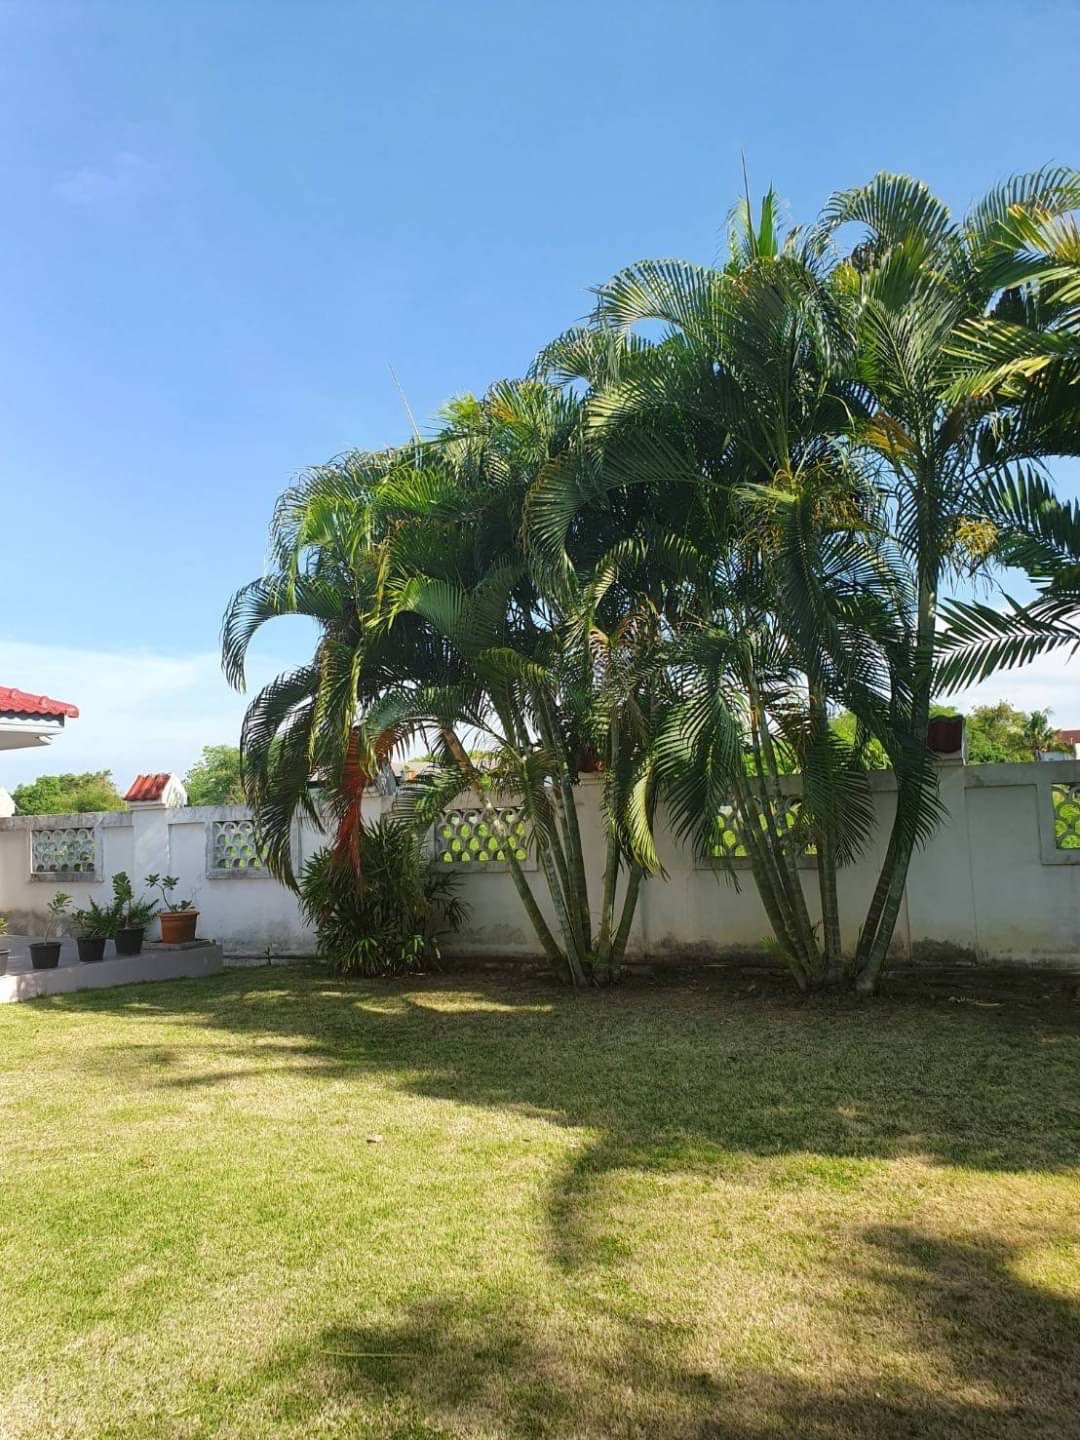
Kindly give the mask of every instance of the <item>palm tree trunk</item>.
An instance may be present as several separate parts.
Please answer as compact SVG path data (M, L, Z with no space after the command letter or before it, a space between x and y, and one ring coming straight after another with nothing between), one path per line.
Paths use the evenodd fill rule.
M792 897L782 856L779 835L776 829L771 796L763 774L761 753L755 736L753 744L754 756L754 773L757 795L752 794L755 787L748 786L744 804L743 838L748 847L753 843L760 846L774 885L775 892L784 910L787 927L805 965L807 960L798 923L792 909Z
M538 845L538 854L555 910L563 940L566 961L572 984L578 986L586 984L585 958L580 951L580 939L575 921L567 902L560 875L549 846Z
M770 845L776 857L776 865L786 897L792 933L798 942L801 957L811 980L821 975L822 967L819 949L792 846L786 834L782 838L776 826L775 805L781 798L779 775L771 740L767 733L767 722L757 702L756 686L751 683L751 732L756 771L760 781L764 819ZM766 771L772 778L772 792L766 778Z
M904 894L909 867L915 844L909 837L901 841L897 848L897 856L877 931L866 961L857 978L856 987L861 994L876 994L891 944Z
M548 813L542 816L537 807L536 796L522 774L522 800L532 826L532 838L552 901L563 942L561 965L575 986L585 984L586 974L578 920L568 900L572 893L566 859L558 834L558 821L553 813L550 799L544 796ZM524 717L508 696L499 711L500 721L513 743L524 751L528 738ZM512 873L517 875L515 882L535 928L537 916L542 917L529 890L526 901L527 883L512 859Z
M822 915L822 946L827 977L831 980L839 979L844 970L837 881L837 850L835 829L830 815L818 818L813 830L817 861L818 884ZM814 743L821 742L828 754L828 719L826 699L820 688L811 683L809 694L809 713L815 729ZM812 764L813 746L809 755Z
M805 955L795 937L786 887L772 847L759 826L757 805L750 799L750 786L742 784L736 786L737 807L740 817L739 831L748 852L756 885L778 944L800 989L807 989L809 972Z
M614 905L619 863L619 850L617 834L614 825L609 821L608 828L599 931L597 946L597 970L611 971L612 930L614 918Z
M894 869L898 828L894 818L884 859L859 937L856 953L855 966L856 973L861 973L868 959L881 919L882 913L889 890ZM897 797L897 807L901 804L898 786Z
M513 882L545 955L558 972L566 974L567 978L572 979L572 970L566 957L546 922L517 859L511 850L507 850L508 861Z
M876 904L883 880L887 880L873 933L865 926L860 949L865 955L856 983L860 993L873 994L879 986L897 923L915 843L917 812L923 801L917 776L898 775L896 813L885 863L874 898ZM928 733L930 704L933 687L933 667L936 621L936 591L926 578L920 580L909 739L913 768L919 751L925 751Z
M588 954L592 948L588 882L577 810L574 786L567 770L559 787L558 801L564 813L564 826L566 841L568 871L576 908L583 952Z
M568 900L579 928L582 954L588 954L591 949L591 919L588 895L588 882L574 792L573 776L567 757L564 737L559 734L547 695L536 691L537 715L543 738L552 754L559 757L560 773L556 791L556 803L566 860Z
M838 979L844 970L837 884L837 869L833 836L825 825L817 832L816 839L819 890L822 908L824 957L827 974L830 979Z
M614 939L611 955L610 968L615 971L621 966L625 953L639 897L640 888L644 872L640 865L632 864L629 871L620 920Z

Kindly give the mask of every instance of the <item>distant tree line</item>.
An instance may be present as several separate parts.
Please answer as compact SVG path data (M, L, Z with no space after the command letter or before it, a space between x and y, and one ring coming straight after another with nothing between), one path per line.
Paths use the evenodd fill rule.
M113 780L111 769L97 771L43 775L14 789L12 795L18 815L77 814L119 811L125 808L124 800ZM220 744L203 747L201 757L187 772L184 781L190 805L211 805L243 803L244 795L241 777L240 752L238 747Z

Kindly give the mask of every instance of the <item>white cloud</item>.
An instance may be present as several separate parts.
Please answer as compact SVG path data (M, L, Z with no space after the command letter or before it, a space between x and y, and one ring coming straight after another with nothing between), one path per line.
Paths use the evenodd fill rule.
M247 698L232 691L224 680L216 651L175 657L138 652L92 651L0 639L0 684L69 701L80 708L80 718L67 721L63 734L47 749L0 751L0 785L9 789L42 773L111 769L118 785L125 789L137 772L174 771L182 775L208 743L236 743ZM291 663L288 659L260 660L248 680L252 690Z
M159 167L153 162L135 152L123 151L117 153L103 166L83 166L62 176L55 185L56 194L71 204L89 206L113 202L120 199L156 192L162 188L162 177Z
M178 657L144 652L92 651L0 639L0 683L72 702L80 707L80 719L68 721L64 733L47 749L0 751L0 785L9 789L42 773L110 769L122 788L139 772L169 770L184 774L207 743L236 743L247 698L232 691L223 679L217 652L200 652ZM1023 710L1050 709L1058 727L1080 729L1080 655L1072 663L1064 649L1020 670L1005 672L952 699L961 709L1005 699ZM249 675L249 694L274 675L311 654L308 627L299 627L288 637L295 647L292 654L255 655Z
M1070 652L1063 648L1021 668L1000 672L968 690L946 698L963 711L982 704L992 704L1004 699L1021 710L1050 710L1056 727L1068 729L1080 728L1080 654L1070 660Z

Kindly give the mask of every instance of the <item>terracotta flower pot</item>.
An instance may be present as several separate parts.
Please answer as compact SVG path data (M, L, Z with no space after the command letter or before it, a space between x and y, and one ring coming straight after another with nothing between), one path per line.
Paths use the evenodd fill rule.
M96 963L104 960L106 940L103 936L93 938L78 938L76 943L79 961L83 963Z
M159 917L162 943L171 944L191 943L196 937L196 930L199 912L195 910L174 911L162 911Z
M144 936L144 927L125 927L118 929L115 939L116 952L118 956L135 956L141 953Z
M56 941L30 943L31 964L34 969L49 969L58 967L61 950L61 941Z

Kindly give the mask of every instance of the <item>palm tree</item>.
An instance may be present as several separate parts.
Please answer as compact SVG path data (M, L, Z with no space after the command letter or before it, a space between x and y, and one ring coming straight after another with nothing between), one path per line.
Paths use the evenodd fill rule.
M867 840L871 819L860 752L877 740L897 774L897 803L885 857L852 962L860 989L876 988L892 939L912 853L938 820L936 776L925 738L943 653L938 625L943 587L1007 557L1042 565L1058 635L1074 577L1076 514L1039 490L1038 464L1076 436L1068 364L1071 291L1061 245L1017 282L1015 238L1027 223L1063 225L1080 198L1080 179L1061 170L1020 178L993 192L960 224L921 183L888 174L832 198L815 230L780 238L771 194L755 222L748 203L736 213L730 262L720 271L673 261L641 261L600 288L594 321L561 337L540 356L533 377L454 404L435 440L324 466L284 497L274 521L274 568L234 598L223 632L226 670L240 684L250 635L275 614L308 613L321 628L313 663L271 684L250 706L244 732L245 781L277 873L289 880L289 822L314 810L307 783L316 771L327 787L345 854L354 838L359 797L391 749L436 734L437 771L402 801L421 824L464 787L515 790L528 812L555 924L549 924L516 860L510 872L545 952L578 984L618 966L644 873L660 871L652 834L660 796L699 849L713 844L720 807L730 803L779 943L801 984L827 983L843 971L835 869ZM594 925L573 789L587 769L603 773L607 839L599 924ZM985 349L1019 309L1049 355L1012 357L986 380ZM807 845L817 851L822 934L810 918L798 856ZM493 771L480 775L462 741L468 731L496 755ZM831 706L854 714L855 743L842 745L827 722ZM796 812L782 774L796 765L804 777ZM656 341L638 333L642 321L665 327ZM836 253L852 225L857 242Z
M1035 710L1027 717L1024 727L1024 737L1031 750L1033 760L1040 761L1045 753L1060 752L1066 748L1059 739L1056 728L1051 724L1048 710Z
M1059 170L1041 176L1037 185L1021 178L1005 189L983 228L983 266L1000 293L990 311L961 324L949 345L955 364L954 396L979 402L997 396L1014 409L1025 429L1042 433L1042 454L1080 454L1080 232L1075 215L1077 184L1074 172ZM1006 594L1004 609L976 602L953 602L943 607L949 628L942 642L941 684L957 690L1002 669L1025 664L1057 647L1080 648L1080 504L1060 501L1038 467L1016 466L989 475L980 500L1000 564L1025 570L1039 592L1035 600L1023 605Z
M756 224L744 206L733 227L732 259L722 272L672 262L641 262L602 286L593 326L569 332L546 349L537 363L542 374L590 387L585 406L592 463L544 469L528 507L534 545L554 566L583 531L617 528L626 545L638 544L660 574L678 553L683 579L664 596L665 654L673 698L647 763L680 830L707 854L716 850L718 816L730 815L784 956L802 988L833 982L844 972L835 870L867 840L873 816L857 748L844 745L828 725L827 697L802 654L798 627L781 619L789 589L806 566L828 572L828 594L850 593L864 557L869 496L839 443L865 404L860 386L847 378L853 336L846 297L830 290L814 250L793 237L780 244L770 195ZM820 940L804 895L800 856L808 846L816 852L823 925ZM793 805L781 775L796 766L803 772L802 798ZM642 321L662 321L667 330L657 342L640 338L632 328ZM642 863L656 865L640 816L634 830Z
M884 861L853 959L860 989L876 989L890 947L914 847L930 835L938 819L936 772L926 742L939 651L938 615L942 586L989 563L995 534L985 521L985 493L1011 469L1044 456L1057 422L1054 404L1027 405L1027 391L958 394L956 351L971 325L996 311L1000 302L999 232L1010 216L1067 214L1080 200L1080 181L1069 171L1021 177L991 193L961 224L921 183L889 174L832 197L815 232L777 239L771 196L756 227L743 206L733 258L722 272L671 261L639 263L601 287L591 346L581 331L571 332L541 357L545 367L592 382L588 422L603 458L583 488L550 484L532 511L543 542L552 548L600 495L618 492L623 511L637 512L628 495L643 488L651 499L686 490L700 499L664 508L672 523L706 509L718 525L681 533L719 541L701 611L707 623L722 555L747 550L738 515L759 517L756 560L769 566L767 609L795 653L818 711L831 702L854 712L862 735L880 741L897 776L897 805ZM763 748L750 762L768 774L771 731L744 675ZM661 322L666 333L652 344L633 331L642 322ZM836 240L853 225L860 233L846 255L835 255ZM775 835L769 834L775 870L783 870ZM807 963L807 945L796 955L779 935L795 964ZM710 807L716 797L700 789L694 800ZM799 910L799 887L790 886L791 909Z
M1037 592L1035 599L1023 604L1006 594L1003 609L978 601L951 601L941 608L948 627L940 638L939 686L944 690L958 691L1000 670L1022 666L1050 652L1064 648L1073 656L1080 650L1080 502L1058 500L1044 475L1029 468L991 478L980 499L993 538L993 555L1001 564L1024 570Z
M851 223L861 228L859 241L837 268L834 280L857 296L857 372L873 396L873 415L852 432L853 451L875 470L898 560L910 582L911 603L903 617L903 642L891 661L891 690L887 731L880 734L897 775L897 806L884 865L864 923L856 959L860 989L875 989L892 940L913 848L935 823L937 778L927 760L926 739L939 648L938 615L942 586L984 565L990 549L982 522L984 490L1012 467L1037 460L1047 451L1047 412L1028 412L1022 394L957 395L955 353L960 337L999 305L996 237L1007 216L1067 212L1080 203L1080 178L1057 170L1018 178L991 192L960 224L921 183L883 174L864 187L834 196L823 215L823 233L832 236ZM847 702L860 714L859 696Z
M408 536L412 544L452 545L459 536L457 526L434 511L447 489L430 465L418 469L413 446L371 453L357 453L310 471L279 499L271 526L271 565L266 574L240 589L228 605L222 629L223 668L231 684L243 690L248 646L261 627L280 616L304 616L316 623L320 636L312 662L276 678L256 695L246 713L241 737L244 789L254 810L269 867L284 883L295 884L291 853L291 826L299 814L320 825L323 819L311 792L316 779L336 818L336 848L344 855L355 848L360 801L385 756L410 734L406 721L398 728L389 720L372 732L356 721L358 713L401 684L421 685L434 676L444 679L448 657L423 625L405 620L391 635L370 623L379 607L388 559Z
M504 849L511 876L545 953L576 984L606 976L622 962L643 872L629 857L621 815L635 772L635 754L653 711L652 617L617 603L617 573L631 557L607 556L605 570L572 568L545 587L541 570L530 568L520 545L524 499L539 468L573 446L580 423L575 397L535 381L500 384L480 402L467 397L451 406L435 441L375 455L353 456L309 474L279 505L272 533L275 570L236 595L225 618L224 647L227 674L242 684L245 648L260 625L281 613L308 613L320 623L321 637L312 665L267 687L249 707L242 742L248 791L274 873L290 882L289 830L296 813L315 814L307 779L317 771L336 817L339 851L354 843L362 793L387 754L418 736L435 737L436 767L400 797L400 811L424 827L461 791L476 788L497 827L499 792L511 793L525 808L556 923L548 924L512 846ZM602 770L609 818L603 889L596 933L574 794L579 775L586 769ZM463 738L467 733L491 752L483 770L474 765Z

